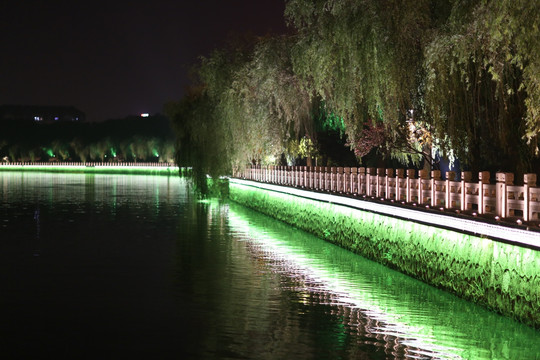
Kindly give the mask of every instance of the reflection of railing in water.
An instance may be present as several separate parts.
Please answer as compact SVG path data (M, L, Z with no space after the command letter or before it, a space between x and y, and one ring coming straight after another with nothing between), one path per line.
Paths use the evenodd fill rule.
M492 214L496 218L516 218L518 223L525 221L538 221L540 217L540 188L536 186L537 174L524 174L524 186L514 186L514 173L496 173L496 184L490 184L490 172L484 171L479 173L478 182L472 182L472 173L467 171L461 173L461 181L456 181L456 173L452 171L446 172L446 179L442 181L440 170L431 170L431 179L427 170L420 170L418 179L414 169L397 169L394 176L394 169L372 168L285 166L274 166L264 167L256 166L235 174L236 177L281 185L300 187L312 190L366 196L422 206L467 212L474 216L486 214Z

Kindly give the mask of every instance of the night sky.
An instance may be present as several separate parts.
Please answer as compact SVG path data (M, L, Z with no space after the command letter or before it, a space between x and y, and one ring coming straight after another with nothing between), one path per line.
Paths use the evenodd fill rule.
M188 2L179 0L125 1L37 1L13 0L0 3L0 105L59 105L74 106L85 112L88 121L99 121L147 112L153 114L162 112L164 102L181 99L188 81L189 68L200 55L208 54L213 49L221 46L229 34L249 32L259 35L285 32L283 0L201 0Z

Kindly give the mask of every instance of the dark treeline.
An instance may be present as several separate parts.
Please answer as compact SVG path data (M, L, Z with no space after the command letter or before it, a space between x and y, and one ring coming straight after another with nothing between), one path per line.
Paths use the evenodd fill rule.
M178 142L177 161L181 166L191 166L202 180L205 174L224 175L250 164L289 164L352 165L356 162L374 166L411 166L437 168L439 158L445 158L469 170L512 171L518 174L539 169L540 93L540 2L524 0L417 0L413 1L381 0L287 0L285 18L290 28L290 34L237 38L201 60L194 70L193 86L184 98L166 106L165 112L172 119Z
M1 122L0 143L0 158L6 161L124 161L135 162L139 161L168 162L174 162L174 135L171 129L169 120L165 116L157 115L145 118L135 116L114 120L109 120L102 123L87 123L63 122L52 124L45 124L13 120Z

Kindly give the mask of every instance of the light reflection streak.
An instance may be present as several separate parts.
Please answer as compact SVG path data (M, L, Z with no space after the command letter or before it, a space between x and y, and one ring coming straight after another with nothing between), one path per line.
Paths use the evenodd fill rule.
M415 326L405 322L414 323L414 320L399 313L386 304L378 304L379 299L371 294L371 289L360 283L353 283L344 277L342 273L324 266L321 262L310 257L281 240L274 238L264 231L258 229L229 208L229 223L236 233L248 235L242 237L253 244L259 247L265 258L271 263L279 263L279 268L274 271L300 280L307 288L298 290L329 294L330 302L321 301L321 304L327 303L333 306L343 307L347 311L359 311L376 323L367 330L373 334L379 336L394 336L398 338L399 344L406 347L407 356L413 358L422 358L426 356L442 359L461 359L460 353L464 351L460 348L438 344L433 334L437 331L428 324ZM348 319L351 326L363 326L357 319Z

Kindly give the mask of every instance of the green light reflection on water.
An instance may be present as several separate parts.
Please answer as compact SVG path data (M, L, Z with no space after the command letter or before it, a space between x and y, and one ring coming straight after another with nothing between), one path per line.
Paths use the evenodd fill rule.
M368 330L377 335L398 337L401 344L412 348L411 356L424 356L448 359L492 359L497 358L506 359L537 358L540 354L540 332L511 319L503 317L448 293L436 289L416 280L307 234L291 228L274 220L257 220L266 217L262 215L254 219L251 213L239 205L230 203L229 224L237 231L248 234L249 239L267 255L279 259L288 272L306 277L310 291L326 291L334 295L333 306L348 308L351 314L358 311L377 321L380 326ZM353 318L343 320L349 327L360 326ZM283 227L284 231L273 231L274 226Z

